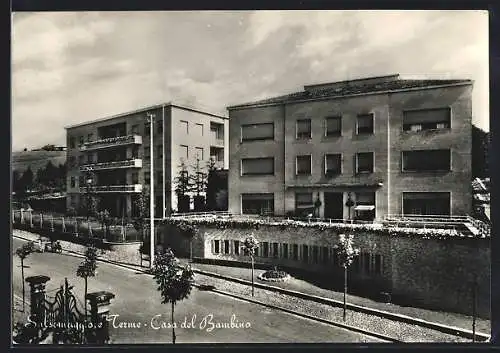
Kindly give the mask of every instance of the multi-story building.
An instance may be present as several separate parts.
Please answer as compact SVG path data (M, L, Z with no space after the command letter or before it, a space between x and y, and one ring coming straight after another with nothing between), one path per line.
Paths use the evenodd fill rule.
M303 91L256 102L229 107L229 211L236 214L269 213L277 215L312 214L319 218L379 220L389 214L465 215L471 212L471 178L472 80L406 80L397 75L305 86Z
M185 162L189 173L199 159L201 168L205 168L210 158L214 159L217 168L227 169L228 163L228 118L203 111L171 103L166 103L67 127L67 207L78 209L81 204L85 202L88 191L99 198L99 208L108 210L112 215L129 217L137 214L133 200L141 193L144 185L149 185L154 180L155 217L164 217L177 208L177 198L173 184L179 174L181 161ZM148 117L153 114L153 147L150 142L150 127ZM154 179L150 174L150 163L151 153L153 153ZM86 185L86 174L89 169L92 174L91 185Z

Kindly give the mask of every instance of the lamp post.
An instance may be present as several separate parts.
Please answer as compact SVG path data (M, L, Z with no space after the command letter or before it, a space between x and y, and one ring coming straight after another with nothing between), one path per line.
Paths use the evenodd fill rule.
M151 113L147 113L147 120L150 126L150 268L153 269L155 246L154 221L154 168L153 164L154 160L153 156L154 152L153 136L154 128L153 129L154 119L155 115Z

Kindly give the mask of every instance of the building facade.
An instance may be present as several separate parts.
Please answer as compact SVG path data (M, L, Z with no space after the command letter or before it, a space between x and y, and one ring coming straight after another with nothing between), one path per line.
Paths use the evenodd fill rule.
M201 168L205 169L210 158L214 159L217 168L227 169L228 165L228 118L172 103L165 103L110 117L67 127L67 208L72 207L78 210L91 194L99 199L99 209L107 209L112 215L130 217L138 214L134 200L154 179L154 193L155 217L162 218L167 216L178 207L174 183L180 172L180 165L183 160L190 174L198 161ZM149 115L153 115L153 147L151 141ZM150 176L150 162L152 152L154 176Z
M304 91L261 101L229 107L229 211L236 214L313 215L320 218L378 220L389 214L465 215L471 212L472 204L471 175L472 93L472 80L404 80L398 75L387 76L306 86Z

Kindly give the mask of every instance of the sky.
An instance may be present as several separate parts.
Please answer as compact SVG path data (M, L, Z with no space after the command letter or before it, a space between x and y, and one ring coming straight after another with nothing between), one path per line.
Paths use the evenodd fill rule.
M160 103L171 101L226 115L227 106L303 90L303 85L398 73L405 77L438 78L464 78L474 80L473 101L473 123L489 132L488 13L484 11L267 11L65 12L13 13L12 21L12 151L36 148L48 144L65 145L65 126L125 112Z

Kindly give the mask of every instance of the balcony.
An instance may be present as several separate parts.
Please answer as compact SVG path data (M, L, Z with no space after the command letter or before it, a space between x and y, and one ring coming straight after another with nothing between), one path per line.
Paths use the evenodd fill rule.
M138 135L130 135L126 136L121 136L103 139L84 143L83 145L80 145L80 151L89 151L93 150L109 148L133 144L142 144L142 136Z
M142 159L133 159L129 160L115 161L89 164L81 165L79 168L80 172L88 171L89 169L94 171L112 169L135 168L142 168Z
M90 192L95 193L138 193L142 192L142 184L133 184L129 185L115 185L99 186L95 186L90 188ZM80 193L84 194L88 192L86 187L80 187Z
M224 140L225 139L213 136L212 136L210 140L210 144L211 146L223 148L224 146Z

